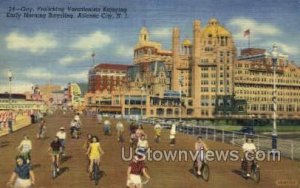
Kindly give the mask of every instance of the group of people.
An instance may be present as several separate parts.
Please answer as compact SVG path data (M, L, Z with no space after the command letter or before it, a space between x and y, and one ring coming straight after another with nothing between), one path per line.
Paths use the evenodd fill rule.
M7 184L9 186L17 188L28 188L35 184L35 177L31 165L31 159L32 143L28 136L24 134L24 138L21 142L17 148L20 152L16 159L16 167L9 180ZM67 136L64 127L60 127L60 130L56 134L53 141L50 143L50 147L48 148L48 152L50 152L51 156L52 163L56 162L57 168L58 173L59 171L60 154L65 155L65 141ZM41 139L45 137L46 129L46 123L44 119L42 119L38 125L37 139Z
M147 138L142 125L139 125L131 123L129 127L130 135L130 142L136 151L132 162L129 164L127 172L127 186L131 188L142 188L142 176L146 177L147 181L151 178L146 171L147 167L145 163L145 156L150 148ZM18 147L20 154L16 159L16 167L7 185L14 185L16 187L28 188L35 183L35 177L30 165L31 157L32 144L28 136L26 134ZM88 171L91 175L93 168L94 163L99 166L101 157L104 153L98 137L88 133L84 147L89 160ZM51 154L52 163L56 163L58 173L60 169L60 154L65 155L65 142L67 135L64 127L60 127L60 129L56 134L53 141L52 141L48 150ZM197 175L201 175L201 167L205 159L205 153L208 149L201 136L198 136L195 145L195 150L198 154L196 159L198 167ZM116 124L117 138L119 142L123 142L124 126L122 122L118 121ZM244 152L253 152L257 149L249 137L242 147ZM176 125L173 124L170 131L170 145L175 146ZM71 130L75 128L80 128L81 120L77 114L72 121L70 126ZM158 142L161 136L162 128L160 124L156 124L154 127L155 135L155 141ZM46 128L45 122L43 119L39 125L38 138L42 138L40 136ZM112 125L107 119L103 126ZM250 176L248 165L247 167L247 176Z

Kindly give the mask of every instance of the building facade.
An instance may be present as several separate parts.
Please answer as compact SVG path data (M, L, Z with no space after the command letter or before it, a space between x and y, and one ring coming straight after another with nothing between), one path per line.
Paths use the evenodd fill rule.
M127 70L129 66L130 65L114 64L100 64L90 69L88 77L89 77L88 84L88 92L90 93L94 93L97 91L102 92L106 90L111 93L111 92L127 83Z
M232 34L216 19L212 17L203 28L199 19L193 22L193 39L182 38L178 26L172 29L172 50L163 50L160 43L151 41L147 28L143 27L140 31L137 43L134 48L133 65L127 66L118 83L114 76L115 72L109 72L112 79L107 86L101 85L100 76L96 79L91 77L97 75L95 69L90 71L89 82L89 97L87 105L91 107L94 105L95 109L113 113L114 111L123 115L138 115L146 117L179 118L211 119L220 118L238 118L242 119L254 117L271 119L273 110L273 76L272 59L266 54L266 50L254 48L243 49L238 57ZM278 117L282 119L293 118L300 118L300 108L299 104L300 94L300 69L294 63L289 61L287 56L281 55L278 59L278 64L276 68L277 98L278 103L277 107ZM104 76L106 72L98 73ZM103 89L107 91L101 93Z
M252 116L258 118L271 119L273 114L273 84L274 80L272 58L268 55L264 49L243 49L238 61L235 64L234 85L235 97L239 99L243 99L247 101L247 113ZM300 119L300 69L294 63L289 61L286 55L279 55L276 67L275 84L276 82L276 91L277 115L279 119Z

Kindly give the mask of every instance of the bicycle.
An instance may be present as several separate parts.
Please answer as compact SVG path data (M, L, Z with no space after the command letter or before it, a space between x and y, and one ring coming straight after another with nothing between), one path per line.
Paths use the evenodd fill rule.
M77 139L79 139L80 131L78 128L74 128L72 129L71 130L71 137Z
M156 134L154 142L155 141L157 143L161 142L160 141L160 137L161 136L157 135Z
M161 136L161 130L160 129L156 129L155 132L155 137L154 141L157 143L161 142L160 141L160 136L161 138L160 134Z
M257 183L261 182L260 181L260 167L257 162L256 160L251 161L247 161L244 159L242 159L241 169L242 175L245 179L251 178L252 179ZM251 162L250 172L250 176L251 177L247 176L247 163L250 162Z
M207 163L208 162L203 161L201 166L200 173L201 171L201 175L198 175L198 162L196 159L193 163L193 171L196 177L201 177L204 181L208 182L206 181L209 181L210 172L209 167Z
M123 133L119 133L118 142L123 143L124 141Z
M135 134L131 134L130 139L130 147L134 149L138 146L137 145L138 139L137 139Z
M21 153L19 154L23 157L27 164L30 164L31 162L31 157L30 152L24 152L26 153Z
M52 179L54 179L59 175L58 172L57 159L57 155L55 155L55 159L53 163L52 161L51 168L51 173Z
M45 138L46 130L44 129L42 130L40 130L38 134L37 132L37 139L44 139Z
M95 185L98 185L100 178L100 169L98 165L95 161L93 161L93 165L92 176L92 180L94 180Z

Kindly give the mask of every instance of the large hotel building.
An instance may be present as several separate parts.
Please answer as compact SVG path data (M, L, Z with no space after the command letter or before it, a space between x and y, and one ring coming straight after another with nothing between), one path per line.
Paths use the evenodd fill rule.
M121 65L117 66L99 65L89 71L89 92L86 96L87 108L102 113L116 113L124 115L136 115L146 117L211 119L220 118L248 118L252 117L270 119L272 118L273 108L273 68L272 59L264 49L249 48L242 50L238 57L232 34L213 17L204 28L199 20L195 20L193 24L193 39L182 39L179 28L175 27L172 31L172 50L164 50L160 43L151 41L147 28L143 27L140 31L137 43L134 48L133 64L129 66ZM276 68L277 98L277 105L278 119L296 119L300 117L300 69L284 55L279 55ZM117 84L107 88L107 84L100 75L104 75L108 67L115 69L108 71L112 80L108 82Z

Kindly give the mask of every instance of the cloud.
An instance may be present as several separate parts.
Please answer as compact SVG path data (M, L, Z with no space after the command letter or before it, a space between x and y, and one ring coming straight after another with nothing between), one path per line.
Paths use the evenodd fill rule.
M152 36L160 38L164 37L162 38L167 37L171 37L172 31L173 30L169 28L165 28L161 27L162 28L154 28L152 32L150 32L150 35L154 35Z
M35 35L31 36L27 36L23 34L21 34L17 32L13 32L6 36L5 40L7 49L12 50L19 50L28 51L32 53L33 54L37 54L39 55L45 53L47 50L55 48L57 44L56 40L53 35L46 33L36 33Z
M267 46L271 47L274 43L275 44L278 46L278 51L288 55L300 55L300 49L296 46L295 46L281 42L277 41L278 42L268 42L263 45L263 46Z
M73 64L75 64L82 61L89 60L87 59L91 58L91 54L90 52L86 52L86 53L80 56L72 56L68 55L59 59L58 62L60 65L67 66Z
M23 93L27 91L31 91L32 87L34 84L30 82L28 82L20 81L22 82L14 81L12 85L12 92L15 93ZM7 84L1 84L0 87L0 92L9 92L9 88L8 88Z
M88 71L80 71L82 72L73 73L65 76L66 79L69 79L79 81L86 81L88 77Z
M41 68L29 68L31 69L27 69L24 74L28 78L43 80L47 80L51 79L54 75L45 69Z
M78 37L80 38L69 47L80 50L91 50L104 47L106 45L110 43L111 43L112 40L110 36L99 31L94 32L86 36Z
M245 30L250 29L250 32L251 36L255 36L251 39L253 40L254 39L258 40L262 37L260 36L278 36L282 34L282 31L277 27L271 24L267 23L261 23L256 21L256 20L248 18L238 17L240 18L234 18L229 21L228 25L230 25L236 32L236 34L234 34L234 38L237 40L247 40L247 38L243 36Z
M118 48L117 46L116 52L118 55L126 57L133 57L133 49L132 47L120 46Z

